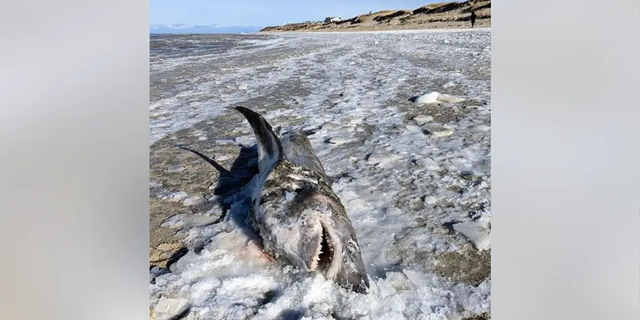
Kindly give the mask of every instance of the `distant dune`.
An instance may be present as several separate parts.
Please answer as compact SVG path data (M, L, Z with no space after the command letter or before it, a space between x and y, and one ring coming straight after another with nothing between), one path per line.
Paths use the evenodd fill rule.
M475 27L491 27L491 0L477 1L449 2L425 5L414 10L386 10L368 14L362 14L349 19L327 19L333 21L325 21L295 23L279 26L271 26L264 28L260 32L288 32L341 31L364 31L414 29L468 28L471 26L470 20L471 10L475 11L476 17Z

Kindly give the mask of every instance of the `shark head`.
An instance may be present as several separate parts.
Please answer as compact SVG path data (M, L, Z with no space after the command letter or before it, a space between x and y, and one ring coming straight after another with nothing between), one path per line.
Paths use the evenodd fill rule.
M330 182L306 138L301 139L300 135L283 135L296 138L294 140L282 142L274 132L271 126L262 116L244 107L235 107L248 120L255 134L258 146L258 182L253 196L254 206L252 210L253 224L263 239L266 250L276 257L283 257L287 262L307 271L320 273L326 278L360 293L365 293L369 286L368 280L354 229L343 205L333 191Z
M364 293L370 287L362 259L355 232L347 215L344 208L336 197L330 196L315 188L302 189L284 208L288 211L287 217L298 216L301 223L288 227L299 228L298 245L293 247L291 255L294 259L302 262L307 270L321 273L325 278L333 280L342 286L351 288L357 292Z

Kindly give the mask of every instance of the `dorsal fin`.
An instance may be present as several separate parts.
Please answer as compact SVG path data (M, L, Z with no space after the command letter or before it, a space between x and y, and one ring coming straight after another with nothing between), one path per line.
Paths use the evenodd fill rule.
M235 107L235 109L244 115L253 129L257 141L258 149L258 166L261 174L272 169L275 164L283 157L282 146L280 141L274 132L270 124L259 114L247 108L240 106Z

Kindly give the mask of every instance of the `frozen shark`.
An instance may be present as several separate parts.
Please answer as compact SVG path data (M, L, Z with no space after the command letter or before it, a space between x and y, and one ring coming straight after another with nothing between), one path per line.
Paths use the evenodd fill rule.
M340 285L360 293L366 293L369 287L369 283L354 230L344 207L332 189L331 179L327 176L305 133L301 131L290 131L278 136L267 121L260 115L247 108L238 106L234 108L244 115L253 129L258 144L258 164L259 170L251 197L252 203L248 218L250 223L262 238L265 252L275 258L293 265L305 271L321 273L325 278L333 280Z

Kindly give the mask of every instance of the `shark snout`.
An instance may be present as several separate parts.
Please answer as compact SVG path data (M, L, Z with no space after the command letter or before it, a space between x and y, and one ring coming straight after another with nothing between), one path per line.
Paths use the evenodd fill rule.
M369 287L369 283L367 275L356 238L354 233L351 231L344 234L342 238L342 248L344 248L342 255L342 262L341 267L336 276L336 281L344 286L351 287L358 293L366 293Z

